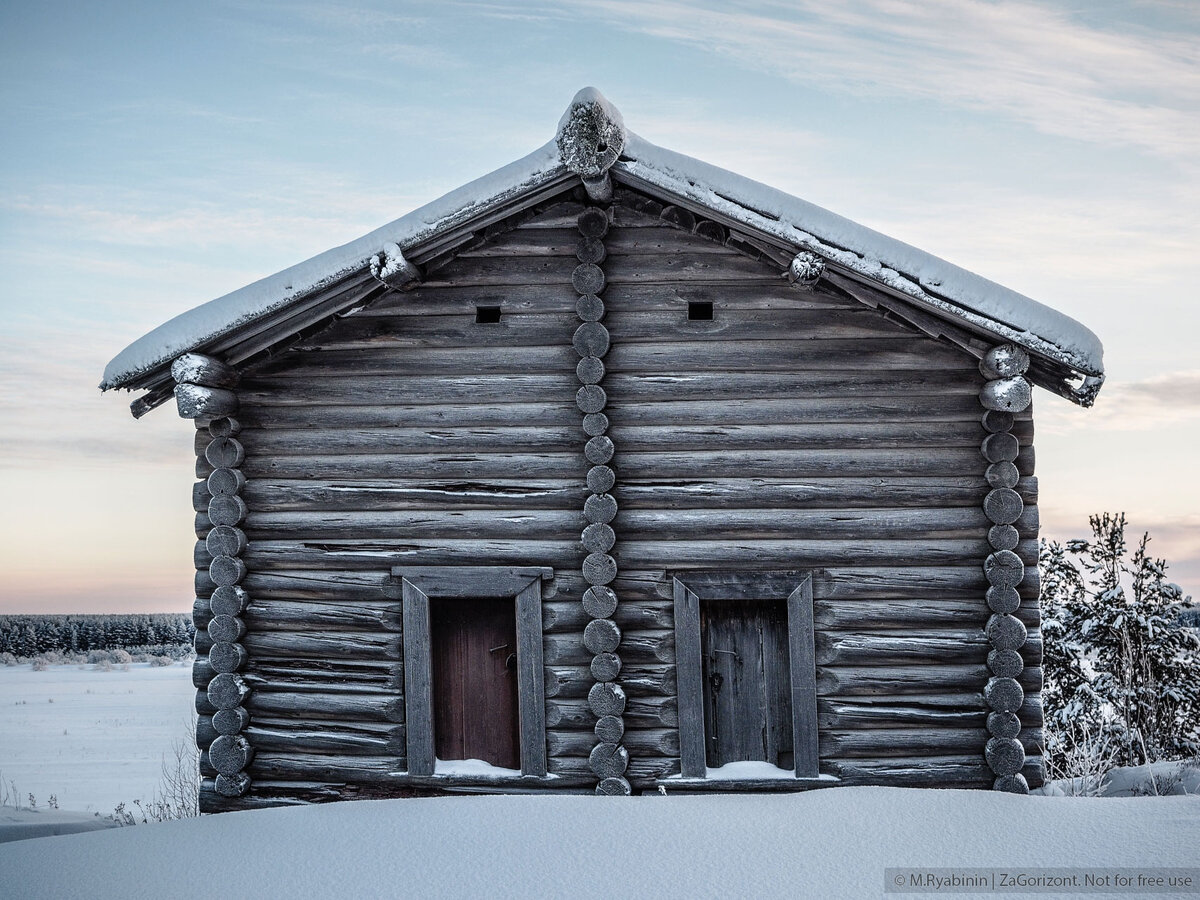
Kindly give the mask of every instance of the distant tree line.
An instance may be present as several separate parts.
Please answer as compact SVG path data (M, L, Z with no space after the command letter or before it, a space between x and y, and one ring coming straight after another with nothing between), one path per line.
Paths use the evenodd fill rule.
M52 652L75 653L102 650L123 650L133 653L160 653L174 656L193 645L194 629L190 614L113 615L0 615L0 654L7 653L20 658L30 658Z

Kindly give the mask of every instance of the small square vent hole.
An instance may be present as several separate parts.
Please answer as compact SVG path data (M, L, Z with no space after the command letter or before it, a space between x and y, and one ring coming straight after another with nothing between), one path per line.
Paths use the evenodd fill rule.
M501 308L498 306L481 306L476 306L476 316L475 320L477 324L494 324L501 322Z
M689 301L688 306L688 321L711 321L713 318L713 302Z

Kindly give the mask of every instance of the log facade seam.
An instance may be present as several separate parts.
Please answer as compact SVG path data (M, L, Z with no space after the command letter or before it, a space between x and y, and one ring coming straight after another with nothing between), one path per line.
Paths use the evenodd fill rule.
M985 598L991 613L985 628L990 647L986 663L990 674L983 693L989 709L986 722L989 736L984 747L984 756L994 776L993 790L1027 794L1030 788L1022 771L1027 758L1020 737L1021 725L1019 714L1026 698L1019 681L1026 665L1021 650L1027 643L1027 628L1015 615L1021 603L1018 589L1025 576L1025 565L1015 551L1020 540L1016 524L1024 510L1024 502L1015 489L1019 476L1015 463L1021 446L1013 432L1014 414L1024 411L1031 402L1030 384L1024 377L1030 362L1027 352L1012 345L999 345L986 352L978 367L986 380L979 397L984 410L982 422L986 434L980 450L988 464L985 475L990 489L982 505L989 522L988 541L992 551L982 565L989 585Z
M601 384L605 371L603 359L610 347L610 334L602 322L605 310L600 296L605 286L605 275L599 264L605 259L604 237L609 227L608 210L592 205L578 216L579 238L576 257L581 261L572 274L572 283L579 295L576 312L581 321L572 340L578 356L577 376L581 384L576 395L576 404L583 417L583 429L588 438L583 451L590 466L586 476L588 494L583 511L587 522L580 539L587 554L583 563L583 577L588 585L582 600L585 613L591 617L584 629L583 644L594 655L589 667L594 683L588 693L588 705L597 720L594 729L596 743L589 755L589 766L598 779L596 793L628 796L632 789L625 775L629 760L627 748L623 747L625 694L619 683L621 630L613 619L619 601L610 585L617 576L617 563L610 553L617 539L611 524L618 509L611 491L615 483L615 473L611 465L616 448L607 433L610 424L604 410L608 399Z
M248 541L241 527L248 511L242 494L246 480L241 468L246 454L237 436L242 428L236 418L237 396L231 389L237 382L236 372L222 362L195 354L185 354L172 366L180 415L192 419L209 419L202 460L212 469L206 476L208 529L203 546L209 558L208 575L214 587L208 601L198 600L199 612L207 614L206 632L211 642L204 665L197 659L198 682L212 711L212 730L197 725L197 742L215 773L214 790L218 796L234 798L246 795L252 782L246 771L254 757L254 749L243 733L251 719L244 703L251 690L240 673L249 657L243 642L246 631L243 614L250 599L241 584L247 572L243 556Z

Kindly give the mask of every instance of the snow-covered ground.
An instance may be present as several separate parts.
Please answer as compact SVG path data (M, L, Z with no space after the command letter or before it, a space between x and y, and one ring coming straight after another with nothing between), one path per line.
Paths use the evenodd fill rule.
M264 898L486 897L513 898L712 897L863 898L883 896L888 867L991 867L1012 873L1039 867L1102 868L1196 867L1200 835L1200 797L1114 799L1022 796L995 793L884 788L835 788L793 795L640 797L550 796L486 796L351 802L228 814L0 845L1 881L23 898L205 898L232 893ZM1005 896L1005 891L966 891L954 896ZM1192 868L1193 884L1200 883L1200 868Z
M110 814L118 804L151 799L159 786L163 759L173 759L175 743L191 737L191 715L195 695L189 662L156 668L147 663L132 663L125 669L117 665L107 672L93 666L53 665L40 672L27 665L0 667L0 777L9 796L16 790L21 805L27 805L29 793L43 807L54 794L61 810Z

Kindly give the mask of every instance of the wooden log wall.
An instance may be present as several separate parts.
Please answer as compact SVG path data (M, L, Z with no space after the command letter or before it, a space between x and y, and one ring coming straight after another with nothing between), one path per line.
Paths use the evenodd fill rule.
M981 751L988 735L989 638L984 632L989 485L981 476L980 374L974 360L818 283L814 290L788 284L782 265L745 236L618 189L601 241L580 231L585 206L570 199L426 269L418 288L387 296L246 373L238 386L243 562L246 739L259 749L244 771L253 784L240 806L406 791L401 622L387 573L397 564L553 566L543 608L548 766L563 787L595 787L602 771L610 789L646 790L680 770L670 570L813 570L821 771L848 782L990 787L995 777ZM1027 410L1014 415L1018 541L1011 551L1027 566L1013 617L1037 647L1036 504L1031 421ZM1027 664L1017 678L1027 700L1016 710L1030 783L1038 761L1040 669ZM205 548L197 554L198 623L216 588ZM603 293L578 279L586 262L603 278ZM712 319L688 319L689 303L711 304ZM217 708L201 690L202 731ZM196 488L197 512L207 511L207 483ZM206 659L197 664L198 683L213 674ZM203 480L216 470L201 456L197 471ZM206 540L212 524L198 515L197 530Z

